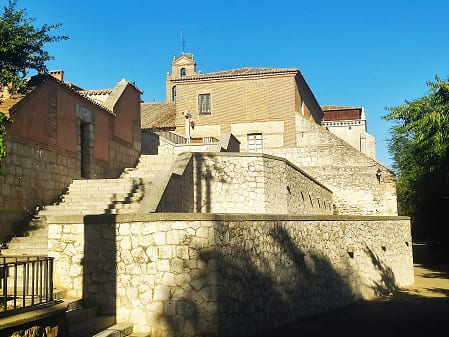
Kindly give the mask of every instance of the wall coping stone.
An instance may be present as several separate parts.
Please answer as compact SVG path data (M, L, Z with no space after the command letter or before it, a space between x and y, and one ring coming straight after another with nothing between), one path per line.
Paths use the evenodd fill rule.
M111 214L89 215L81 215L47 216L47 222L50 224L65 224L82 223L93 224L116 223L139 222L176 221L380 221L391 220L395 221L404 220L410 220L409 216L368 216L346 215L302 215L280 214L259 214L237 213L228 214L226 213L150 213L148 214L123 214L115 215Z

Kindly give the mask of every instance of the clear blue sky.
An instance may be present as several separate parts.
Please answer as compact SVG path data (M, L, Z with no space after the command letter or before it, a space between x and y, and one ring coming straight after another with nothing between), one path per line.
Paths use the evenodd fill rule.
M69 35L70 40L46 46L55 59L47 64L50 69L63 69L67 80L88 89L113 87L122 77L135 82L144 93L144 101L165 101L165 74L169 71L173 56L181 54L180 27L182 23L187 51L194 54L198 69L204 72L216 71L248 66L275 67L295 67L301 70L320 104L364 105L368 121L368 131L377 139L377 158L391 168L386 141L391 123L381 120L385 107L399 105L406 99L418 98L427 92L425 81L433 79L436 74L445 78L449 75L449 0L372 1L233 1L136 1L85 1L18 0L18 7L27 9L29 15L37 19L37 24L63 23L59 33ZM0 0L3 6L7 0Z

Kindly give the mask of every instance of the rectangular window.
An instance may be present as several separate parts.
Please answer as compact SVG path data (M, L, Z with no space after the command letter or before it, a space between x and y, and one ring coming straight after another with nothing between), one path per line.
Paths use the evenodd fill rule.
M211 114L210 99L210 94L200 94L198 97L198 106L199 114Z
M257 152L262 153L263 151L263 141L262 134L248 134L248 152Z

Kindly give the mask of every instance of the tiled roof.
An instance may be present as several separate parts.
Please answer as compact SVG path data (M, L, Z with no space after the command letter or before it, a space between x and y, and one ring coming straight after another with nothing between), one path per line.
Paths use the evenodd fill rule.
M286 74L291 73L295 73L299 71L297 68L272 68L250 67L244 67L240 68L222 71L206 73L200 73L188 76L172 79L176 81L191 80L201 79L208 78L218 78L237 77L250 76L263 75Z
M18 103L32 93L34 89L42 83L47 80L53 81L57 83L73 93L79 96L93 104L103 109L112 114L113 114L112 110L97 100L93 99L87 95L83 95L77 86L72 84L61 81L48 74L43 74L41 73L30 78L27 84L28 88L28 93L24 94L12 96L2 100L5 101L0 104L0 111L4 114L9 118L13 108Z
M94 90L82 90L78 92L84 97L92 99L101 103L101 104L105 104L106 101L109 96L113 90L114 89L98 89Z
M94 100L108 109L112 111L114 106L126 88L127 85L131 85L138 91L142 94L143 92L139 89L138 89L134 83L123 79L118 82L114 88L106 89L81 90L78 92L83 96L90 99Z
M146 129L155 127L162 128L168 128L175 127L176 107L175 103L170 103L152 102L150 103L141 103L141 128Z

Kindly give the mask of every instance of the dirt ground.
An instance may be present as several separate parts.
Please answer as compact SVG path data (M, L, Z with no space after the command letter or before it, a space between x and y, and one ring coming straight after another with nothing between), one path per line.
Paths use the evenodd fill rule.
M307 320L297 322L259 337L299 336L303 337L342 336L374 336L378 337L393 336L405 336L409 337L416 336L449 336L449 269L447 264L437 262L439 258L432 254L426 244L413 244L414 256L415 283L406 289L402 289L390 295L377 298L373 300L361 302L330 313Z

